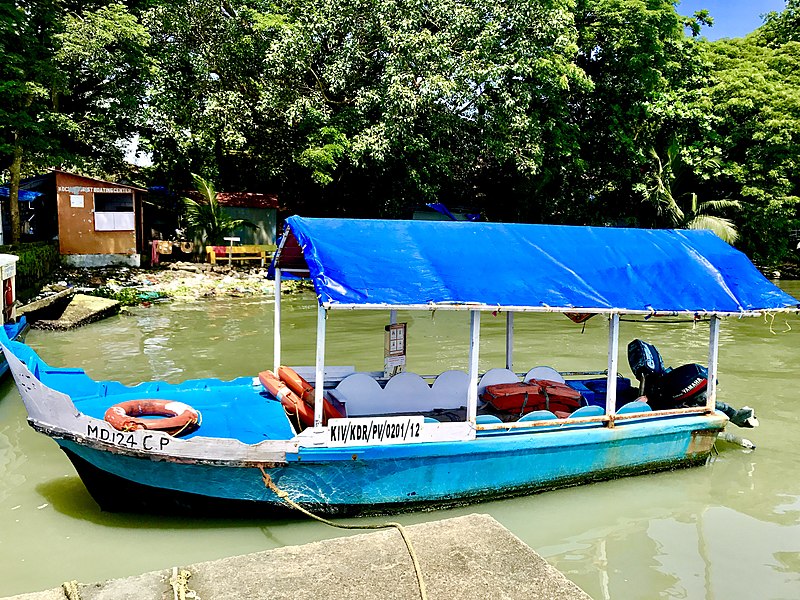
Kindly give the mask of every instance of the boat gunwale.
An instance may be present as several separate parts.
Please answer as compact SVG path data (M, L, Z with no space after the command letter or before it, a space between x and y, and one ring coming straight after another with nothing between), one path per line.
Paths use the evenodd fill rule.
M343 446L302 445L297 437L287 440L265 440L256 444L242 444L249 448L258 448L266 453L264 459L230 457L226 458L213 458L208 456L167 453L128 447L80 433L74 430L48 424L29 417L27 421L34 430L56 440L61 439L101 451L159 462L230 467L279 467L298 462L295 457L309 463L309 453L341 453L345 460L354 460L359 453L377 450L394 452L412 448L421 449L419 456L434 456L430 451L438 447L457 445L468 447L485 442L499 442L507 433L509 441L517 442L524 437L552 434L572 434L583 431L619 430L615 427L603 426L589 429L581 426L601 423L584 418L558 423L548 420L518 423L519 427L493 427L494 431L487 431L488 435L465 439L439 440L386 445L374 444ZM657 421L674 420L685 418L699 418L706 422L719 421L716 427L712 424L705 429L722 431L728 419L720 413L703 413L699 411L654 411L620 416L631 422L622 425L629 432L629 427L654 426ZM193 439L197 441L229 438L198 437L183 440L188 446ZM555 439L555 435L547 435L550 440ZM332 460L328 455L323 461ZM78 414L91 419L87 414ZM272 445L281 449L270 449Z

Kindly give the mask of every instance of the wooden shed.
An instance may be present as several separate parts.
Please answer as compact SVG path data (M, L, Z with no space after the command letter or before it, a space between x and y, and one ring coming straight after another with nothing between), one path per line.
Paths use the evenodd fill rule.
M217 200L223 211L235 219L244 219L256 225L258 229L240 228L233 232L232 235L239 237L243 245L266 245L275 244L276 238L278 199L276 195L272 194L245 192L219 192L217 196Z
M49 173L25 180L21 187L39 192L41 205L37 212L45 211L47 215L37 215L35 219L41 223L36 229L34 238L48 239L58 236L59 250L66 263L73 266L94 267L117 265L140 266L143 245L142 228L142 195L146 190L139 187L97 179L55 169Z

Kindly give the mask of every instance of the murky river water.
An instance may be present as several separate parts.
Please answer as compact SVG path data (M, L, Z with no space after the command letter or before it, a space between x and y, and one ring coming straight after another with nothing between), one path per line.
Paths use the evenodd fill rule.
M723 321L720 356L720 399L735 405L755 406L762 424L758 430L739 430L759 446L753 453L719 442L719 454L705 467L617 480L450 510L401 515L395 519L407 524L475 512L488 512L595 598L800 599L800 406L799 402L800 318L793 316L768 323L761 319ZM55 587L68 580L95 581L342 535L342 531L304 520L276 522L121 515L100 512L56 444L26 425L24 408L11 380L0 382L0 596ZM159 304L66 333L31 332L28 341L50 365L83 367L96 379L116 379L129 384L158 378L175 382L187 378L251 375L272 365L272 302L267 299L233 299L182 304ZM562 316L516 316L516 370L544 363L562 370L605 369L607 331L604 319L589 320L585 332ZM422 374L467 367L468 315L443 312L399 316L409 322L409 368ZM328 322L327 362L365 370L382 369L384 313L332 314ZM622 370L628 374L623 348L630 339L641 337L657 344L668 365L707 361L708 326L622 323ZM285 301L284 363L313 365L316 315L313 297L300 294ZM483 316L481 369L503 365L504 319ZM800 298L800 282L786 282L781 287Z

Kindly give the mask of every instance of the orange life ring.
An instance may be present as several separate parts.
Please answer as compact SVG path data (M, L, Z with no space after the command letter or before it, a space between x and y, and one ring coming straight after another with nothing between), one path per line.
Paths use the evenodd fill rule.
M143 429L161 431L176 436L185 435L197 429L201 423L201 413L188 405L179 401L155 399L139 399L122 402L111 406L104 415L104 419L116 429L122 431L130 431ZM164 417L159 419L141 418L142 417Z
M290 367L280 366L278 372L279 379L283 382L308 405L313 408L315 404L315 388L294 370ZM346 414L343 405L337 406L326 398L323 398L323 420L324 424L329 418L345 418ZM307 425L313 425L313 421Z
M270 370L265 370L258 375L260 381L267 391L280 401L284 408L290 416L296 416L303 425L310 426L314 424L314 409L304 402L283 382Z

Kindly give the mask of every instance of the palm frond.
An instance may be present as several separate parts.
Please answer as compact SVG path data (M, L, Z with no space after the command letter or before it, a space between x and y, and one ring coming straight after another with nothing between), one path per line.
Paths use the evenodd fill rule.
M212 182L205 179L199 175L192 173L192 178L196 189L207 203L211 204L216 201L217 193Z
M712 200L703 202L698 205L694 212L698 214L707 214L713 211L720 211L728 209L736 209L738 210L742 208L740 202L736 200L724 199Z
M696 216L686 224L686 229L697 229L710 230L722 239L732 245L738 238L738 233L735 226L731 220L710 215L705 215L701 214Z

